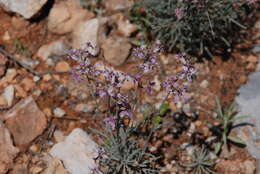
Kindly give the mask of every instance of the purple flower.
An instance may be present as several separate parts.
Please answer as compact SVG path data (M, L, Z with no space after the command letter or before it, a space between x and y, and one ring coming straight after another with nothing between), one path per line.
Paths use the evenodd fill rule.
M175 14L178 20L179 20L183 17L184 13L183 8L176 8L175 10Z
M133 118L133 113L131 111L127 110L122 110L124 111L121 111L119 115L122 117L126 116L130 118Z
M102 98L108 96L108 94L105 90L99 89L95 92Z
M104 119L104 122L110 126L112 130L115 130L116 123L115 119L111 117L108 117Z

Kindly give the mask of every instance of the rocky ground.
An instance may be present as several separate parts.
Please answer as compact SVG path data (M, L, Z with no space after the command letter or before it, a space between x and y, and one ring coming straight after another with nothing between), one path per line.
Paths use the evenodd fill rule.
M93 159L100 140L96 134L84 131L89 127L100 129L101 118L94 113L95 105L91 93L86 84L79 84L72 80L70 72L75 63L67 58L68 49L79 48L87 42L91 42L95 47L89 51L97 56L97 61L102 61L126 72L132 72L136 70L132 67L138 63L130 54L133 47L133 33L137 31L137 26L130 23L120 10L131 5L131 1L107 0L99 13L84 9L82 5L76 0L41 0L35 4L34 0L13 1L9 3L4 0L0 0L0 157L0 174L86 174L91 173L90 169L96 165ZM216 57L212 60L204 60L195 64L197 71L196 78L189 93L190 98L188 103L174 103L169 101L171 109L176 112L184 112L187 118L184 122L187 126L181 132L178 137L173 136L172 127L164 127L154 134L149 147L150 151L163 156L161 173L176 174L178 169L182 173L177 164L186 160L194 147L186 144L199 144L211 138L212 134L207 125L208 121L213 124L219 123L214 112L216 108L215 98L219 97L224 107L230 104L236 99L241 108L242 113L253 115L253 123L256 123L256 129L247 129L241 132L231 132L245 138L247 142L252 141L248 148L242 148L232 145L230 152L222 152L214 168L220 174L254 174L260 159L259 128L259 117L253 114L259 114L259 80L259 76L254 76L257 80L248 80L248 76L254 71L260 71L260 23L258 15L254 27L248 31L248 38L235 46L230 56ZM166 71L173 72L178 69L173 54L167 54L160 57ZM153 96L144 96L144 100L159 105L163 97L159 84L156 86L157 94ZM159 77L155 76L154 80L160 84ZM195 119L191 116L195 113L199 117ZM239 91L240 86L249 83ZM174 122L171 117L165 121ZM249 87L252 82L254 87Z

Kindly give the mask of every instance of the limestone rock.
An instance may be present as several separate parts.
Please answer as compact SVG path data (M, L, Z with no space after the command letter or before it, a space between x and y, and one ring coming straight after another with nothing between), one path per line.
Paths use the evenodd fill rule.
M41 46L37 53L37 56L41 58L41 59L45 61L47 60L49 56L55 55L59 56L63 55L67 53L68 47L63 40L58 40L53 42L52 42L48 44Z
M97 156L98 149L98 145L82 130L78 128L76 128L67 136L64 142L61 142L54 145L50 151L50 154L55 158L56 158L60 159L63 163L66 169L72 174L90 174L92 173L91 169L98 167L94 160Z
M100 50L100 46L98 37L100 28L106 21L106 19L104 18L99 19L97 18L93 18L95 19L87 20L83 21L77 24L74 29L72 35L73 40L72 45L73 48L85 48L86 43L92 43L90 44L94 47L92 48L87 48L87 49L90 53L97 56Z
M6 126L10 131L14 139L15 144L20 148L23 150L28 147L29 144L37 137L42 134L42 133L47 126L47 121L42 111L40 110L32 97L26 97L28 98L24 99L18 103L10 110L6 113L4 115L5 124Z
M44 5L48 0L0 0L0 5L4 7L6 10L17 13L21 15L25 18L28 19L32 17L38 13L39 11Z

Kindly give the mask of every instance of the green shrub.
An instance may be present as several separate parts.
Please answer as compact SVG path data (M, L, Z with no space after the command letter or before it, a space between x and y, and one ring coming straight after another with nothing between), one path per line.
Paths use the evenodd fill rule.
M235 39L238 39L233 36L239 35L239 29L246 27L240 24L242 18L246 16L246 10L249 9L249 5L257 2L253 0L248 1L244 0L143 0L135 3L130 13L130 18L133 22L138 24L142 29L147 31L152 34L152 36L159 40L171 51L175 50L183 52L184 51L192 54L198 55L206 53L210 56L212 56L211 52L214 53L222 52L221 48L224 49L230 48Z

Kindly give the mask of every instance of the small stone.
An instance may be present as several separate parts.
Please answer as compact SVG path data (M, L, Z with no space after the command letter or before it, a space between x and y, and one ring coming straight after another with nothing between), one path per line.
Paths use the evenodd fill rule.
M46 64L51 67L55 65L54 61L50 58L49 58L46 60Z
M200 127L202 125L202 121L198 120L194 123L196 127Z
M52 79L52 76L49 74L47 74L43 76L43 81L47 81L46 82Z
M71 70L70 66L67 62L63 61L61 61L57 63L55 67L55 71L58 72L62 72L60 73L65 72L69 72Z
M253 46L252 51L253 53L258 54L260 53L260 44L257 44Z
M257 63L258 61L257 57L252 55L250 55L247 59L248 62L253 63Z
M24 78L21 82L22 87L26 90L24 91L28 91L27 92L31 90L35 87L35 82L30 78Z
M209 86L209 82L207 80L203 80L200 84L200 87L203 88L208 88Z
M24 18L29 19L35 16L45 4L48 1L46 0L37 0L39 1L31 0L11 0L13 1L5 0L0 0L0 5L5 9L8 11L14 12L19 14L23 16Z
M33 153L39 152L40 149L38 145L34 144L31 146L30 145L30 149L29 147L30 151L35 152Z
M5 174L9 169L10 168L11 168L13 164L13 160L17 155L19 151L13 144L11 136L8 130L9 129L6 129L4 125L0 120L0 157L1 155L0 162L0 172L1 174Z
M23 98L27 96L27 94L23 88L17 84L15 85L14 85L16 93L17 98L18 97L22 97Z
M47 167L45 171L44 170L43 174L69 174L65 168L64 167L62 163L59 159L55 158L53 158L49 155L45 157L45 161L47 162Z
M36 82L40 80L40 77L38 76L34 76L33 79L34 82Z
M126 39L122 38L110 38L106 40L105 40L102 46L102 47L104 51L104 57L107 62L114 66L119 66L123 64L126 60L129 55L131 47L131 45Z
M28 98L22 100L18 103L10 110L4 114L3 119L6 120L5 123L7 127L10 131L14 139L15 144L22 150L26 149L31 142L42 133L47 126L47 121L43 113L39 109L32 97L26 97Z
M34 166L31 168L30 169L30 173L34 174L38 174L42 172L44 169L42 167Z
M3 96L4 97L6 102L7 102L7 106L10 107L12 105L14 97L14 86L12 85L10 85L6 87L4 91Z
M34 69L38 66L36 65L39 65L40 62L38 60L34 60L30 58L23 58L20 60L22 64L23 63L25 65L26 65L31 68Z
M249 63L246 67L247 70L249 70L253 71L255 68L255 64L253 63Z
M63 117L66 113L64 110L58 107L54 109L53 112L55 116L61 118L59 117Z
M44 108L43 110L44 114L48 117L51 117L52 115L51 109L49 108Z
M247 78L245 75L241 75L239 78L240 83L242 84L246 82Z
M67 52L69 48L68 47L65 43L64 40L61 39L61 40L54 41L46 45L41 46L36 55L44 61L46 61L49 57L53 55L60 56L65 55Z
M81 112L86 112L84 113L92 112L94 110L94 106L92 105L80 103L81 104L77 104L75 108L76 111Z
M63 163L66 169L72 174L90 174L92 173L91 169L95 168L99 165L95 162L94 158L96 158L98 154L98 145L82 130L78 128L76 128L67 136L64 142L61 142L54 145L50 151L50 154L54 157L60 159Z
M4 41L9 41L11 39L10 35L8 31L6 31L3 36L2 39Z

